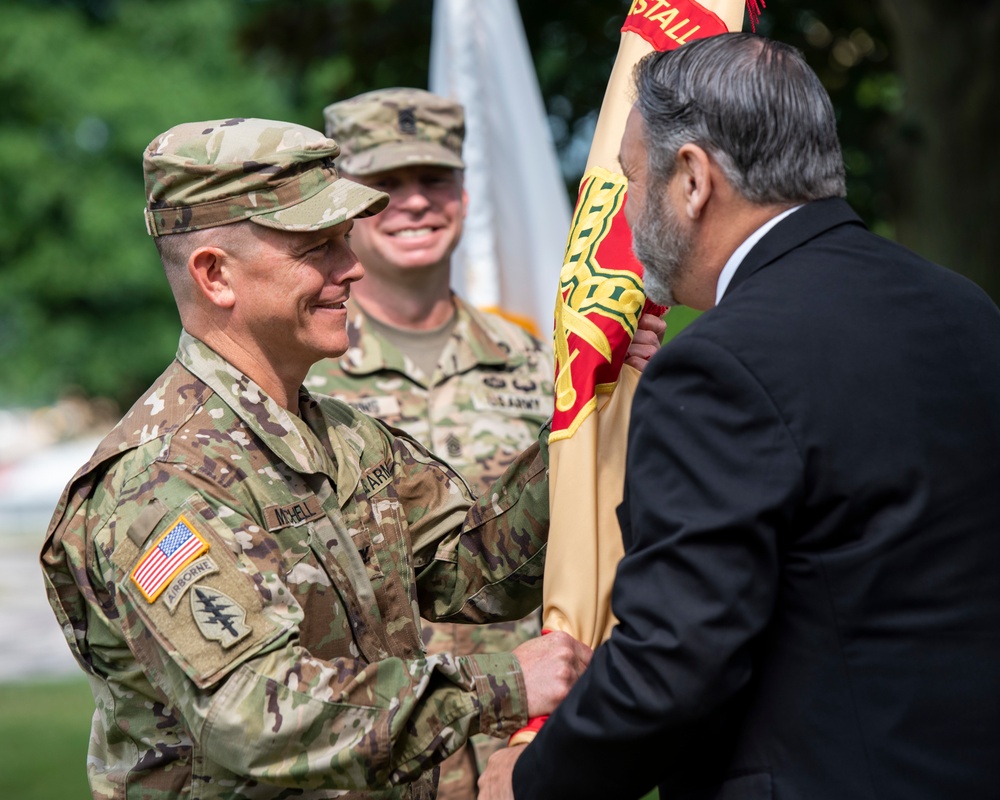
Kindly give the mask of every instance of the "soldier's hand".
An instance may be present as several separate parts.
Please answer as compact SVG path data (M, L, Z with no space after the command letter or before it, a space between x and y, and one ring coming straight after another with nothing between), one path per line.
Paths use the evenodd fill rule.
M486 769L478 780L478 800L514 800L512 785L512 773L517 760L527 745L518 745L499 750L490 756Z
M571 636L561 631L553 631L543 636L526 641L513 650L521 666L526 687L529 718L550 714L566 695L590 661L592 650Z
M625 363L637 369L642 372L649 360L659 349L663 334L666 328L666 322L661 317L645 312L639 319L636 332L626 354Z

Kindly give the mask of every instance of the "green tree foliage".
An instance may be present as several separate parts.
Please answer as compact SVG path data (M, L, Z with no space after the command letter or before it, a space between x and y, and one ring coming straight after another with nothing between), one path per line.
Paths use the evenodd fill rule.
M263 65L250 66L235 47L240 7L226 0L132 0L122 4L66 3L5 4L0 17L0 276L0 404L47 402L69 390L113 398L126 408L170 361L180 326L154 247L143 226L142 150L154 136L177 122L243 115L288 119L292 112L281 86Z
M290 76L297 106L318 109L336 99L388 85L426 86L431 32L432 0L301 0L293 5L284 0L259 0L249 6L242 43L250 51L265 55ZM758 32L798 46L821 77L837 106L849 170L851 200L863 216L883 232L891 233L884 152L891 116L900 110L901 94L884 26L869 0L770 0ZM558 4L521 1L519 7L571 195L576 193L607 80L619 46L621 25L631 0L562 0ZM318 113L313 124L322 124Z
M963 272L1000 300L1000 271L997 267L1000 231L995 222L1000 215L1000 137L1000 4L991 0L954 0L946 4L905 0L880 0L878 6L894 35L893 49L897 56L899 81L905 92L900 111L893 119L888 145L890 173L887 183L892 197L892 213L898 239L924 255Z
M0 3L0 262L0 404L46 402L71 388L129 405L168 361L176 343L178 321L151 242L143 233L140 152L153 136L177 122L242 115L287 119L321 129L324 105L362 91L393 85L427 86L433 0L42 0ZM1000 228L988 223L1000 210L1000 160L994 142L1000 95L996 40L1000 32L1000 6L980 0L958 0L947 8L931 0L769 0L758 31L801 48L835 101L848 171L848 198L871 227L973 277L1000 298L1000 279L991 256L1000 245ZM561 0L555 3L518 1L570 194L574 196L630 0Z

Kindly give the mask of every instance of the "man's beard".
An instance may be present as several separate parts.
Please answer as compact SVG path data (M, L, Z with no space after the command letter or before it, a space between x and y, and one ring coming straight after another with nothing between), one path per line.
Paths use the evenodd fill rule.
M690 269L688 257L692 249L692 241L682 225L679 217L670 206L663 203L661 192L647 193L645 205L632 231L634 253L644 268L644 286L648 298L655 303L666 306L678 305L674 292L679 281Z

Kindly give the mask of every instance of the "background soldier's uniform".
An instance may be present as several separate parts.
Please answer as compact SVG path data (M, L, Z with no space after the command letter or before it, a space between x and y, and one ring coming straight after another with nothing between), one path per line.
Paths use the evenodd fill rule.
M432 798L433 764L461 745L469 732L511 733L527 719L523 680L513 655L423 656L417 614L480 622L508 612L517 617L538 604L548 506L544 447L531 447L484 501L474 505L466 483L414 442L335 401L300 394L301 419L285 411L250 380L193 337L183 334L176 360L108 437L66 490L42 552L48 594L72 649L89 676L97 703L87 767L96 797L275 798L287 786L311 797ZM192 548L196 561L141 579L171 551L171 541Z
M425 374L371 323L357 304L349 304L350 350L339 359L318 363L306 384L315 391L333 394L391 425L398 426L455 467L481 494L519 452L534 441L542 425L552 414L553 365L551 349L500 316L481 313L456 297L456 323L433 376ZM428 165L444 169L463 169L464 112L461 104L419 89L393 88L369 92L324 108L326 130L343 148L337 164L356 179L412 166ZM519 622L481 628L457 625L425 625L424 638L430 653L508 652L528 638L540 634L540 612ZM467 800L476 796L476 780L489 755L504 743L491 737L477 736L470 747L443 764L439 792L440 800Z
M348 302L349 350L338 360L329 359L314 366L305 384L310 390L335 396L358 409L402 429L454 466L479 494L485 493L521 451L530 446L552 413L553 367L551 351L520 327L496 315L479 312L456 296L456 323L433 376L427 376L373 326L357 303ZM536 612L519 621L475 626L447 623L426 623L422 634L429 653L467 654L510 651L526 639L540 634L540 615ZM474 779L491 753L506 744L500 739L479 734L472 739L478 764L460 764L458 754L444 766L439 787L440 797L447 798L450 783L454 783L456 795L474 790ZM465 757L471 761L474 756L466 748Z

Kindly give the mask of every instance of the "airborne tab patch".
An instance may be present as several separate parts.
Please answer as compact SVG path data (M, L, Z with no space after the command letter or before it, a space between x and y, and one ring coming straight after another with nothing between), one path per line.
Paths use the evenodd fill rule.
M130 574L132 580L149 603L154 602L174 577L193 560L210 549L210 545L182 514L168 528L151 549L142 556Z
M206 555L187 565L167 588L164 596L164 601L171 613L175 611L186 591L198 581L207 576L217 573L221 570L210 556Z

